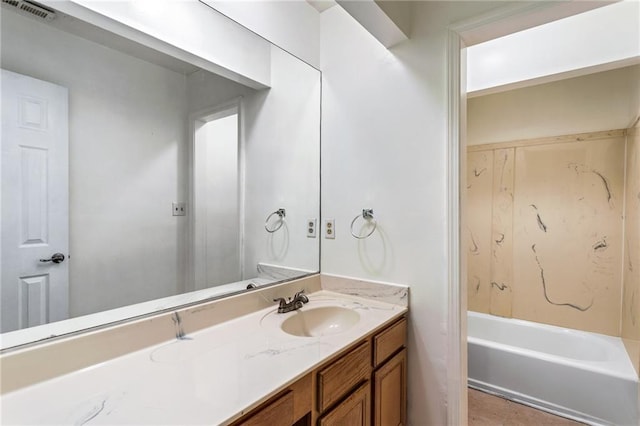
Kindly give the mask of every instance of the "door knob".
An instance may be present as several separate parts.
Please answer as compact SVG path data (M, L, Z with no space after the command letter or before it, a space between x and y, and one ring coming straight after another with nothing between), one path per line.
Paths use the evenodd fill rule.
M43 262L52 262L57 264L62 262L66 259L65 258L64 254L60 253L55 253L48 259L41 259L38 261Z

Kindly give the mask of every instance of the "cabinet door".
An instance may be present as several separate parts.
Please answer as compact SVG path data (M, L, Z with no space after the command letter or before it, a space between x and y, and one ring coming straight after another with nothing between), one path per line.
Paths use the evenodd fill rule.
M370 404L371 399L370 382L368 381L355 391L346 399L332 410L326 415L319 420L319 426L371 426Z
M407 374L406 347L386 363L378 370L374 374L374 426L400 426L406 424L406 390Z

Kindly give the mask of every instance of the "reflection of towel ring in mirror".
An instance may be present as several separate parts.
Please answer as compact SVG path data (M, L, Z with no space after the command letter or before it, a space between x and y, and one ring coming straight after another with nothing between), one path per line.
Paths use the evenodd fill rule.
M375 230L376 230L377 226L377 222L374 218L373 213L373 209L363 209L362 214L357 215L351 222L350 229L352 236L358 239L365 239L372 235ZM361 217L369 223L373 222L373 226L370 232L364 236L355 234L353 227L356 221Z
M277 231L282 227L284 223L284 219L286 215L286 212L284 208L281 208L273 212L266 218L265 223L265 230L270 233L273 233ZM270 229L268 225L269 221L275 214L279 217L277 226L276 226Z

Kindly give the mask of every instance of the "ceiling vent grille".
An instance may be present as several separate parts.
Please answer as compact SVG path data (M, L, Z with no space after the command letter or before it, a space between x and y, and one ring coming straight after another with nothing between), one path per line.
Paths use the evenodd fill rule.
M31 15L49 21L55 18L55 12L38 4L25 0L2 0L2 4L10 6L16 8L23 13Z

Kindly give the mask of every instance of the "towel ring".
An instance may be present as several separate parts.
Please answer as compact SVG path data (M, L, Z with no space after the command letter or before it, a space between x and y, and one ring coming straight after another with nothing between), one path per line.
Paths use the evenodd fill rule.
M352 236L358 239L365 239L372 235L375 230L376 230L377 226L377 222L374 218L373 213L373 209L363 209L362 214L357 215L351 222L350 229ZM356 221L361 217L365 220L369 221L369 222L373 221L373 227L369 233L363 236L355 233L353 228Z
M281 208L277 210L268 215L268 216L265 221L265 230L270 233L273 233L277 231L282 227L284 223L284 219L286 215L286 212L284 208ZM270 229L268 225L269 221L275 214L279 217L278 224L276 227Z

